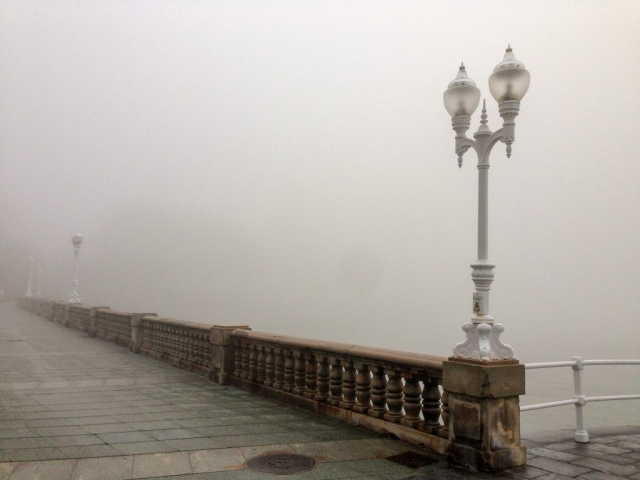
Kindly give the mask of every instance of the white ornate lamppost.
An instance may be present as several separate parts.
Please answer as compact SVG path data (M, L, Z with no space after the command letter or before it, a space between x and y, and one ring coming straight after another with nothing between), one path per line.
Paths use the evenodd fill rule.
M41 276L42 272L40 264L37 267L37 276L38 282L37 286L36 297L40 297L42 296L41 289Z
M495 144L499 141L505 144L507 157L510 157L515 135L515 118L518 114L521 100L527 92L530 82L530 75L522 63L517 61L509 45L502 61L495 68L489 79L489 90L499 105L499 113L503 120L503 128L493 132L488 127L485 103L483 105L480 126L471 139L465 135L470 126L470 117L478 107L481 95L474 81L468 77L464 65L460 67L457 77L451 82L444 94L444 104L452 119L452 126L456 133L455 142L455 150L458 157L458 165L462 167L462 156L471 148L475 150L478 156L479 181L478 202L478 259L472 266L472 278L476 290L473 296L473 315L470 322L463 326L467 338L464 342L457 344L453 352L457 357L482 360L513 359L513 348L500 342L499 336L505 329L489 315L489 290L494 277L493 270L495 266L488 259L488 177L490 152Z
M69 301L69 303L76 304L80 304L81 302L77 291L78 281L78 259L79 255L80 247L83 241L83 236L79 233L70 239L74 247L75 261L75 277L73 281L73 291Z
M30 298L33 296L32 291L32 280L33 260L34 262L33 256L30 256L29 271L29 278L27 291L25 297Z

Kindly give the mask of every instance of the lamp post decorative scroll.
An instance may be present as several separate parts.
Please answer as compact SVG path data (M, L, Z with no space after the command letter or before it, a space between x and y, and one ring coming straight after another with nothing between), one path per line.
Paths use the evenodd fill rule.
M502 61L495 68L489 79L490 92L499 105L499 113L503 120L503 127L495 132L490 131L487 120L486 105L483 101L480 126L471 139L465 135L470 126L471 116L478 107L481 94L474 81L468 77L463 63L459 69L458 75L449 85L443 96L445 107L451 116L453 129L456 133L455 140L455 151L458 157L458 166L462 167L463 155L470 149L474 149L478 156L479 183L478 194L478 260L472 264L472 278L476 290L473 295L471 323L464 324L463 330L466 334L466 341L456 345L453 351L457 357L485 360L510 359L514 357L513 348L500 342L500 335L504 330L503 325L496 323L489 313L489 294L494 275L493 270L495 266L489 261L488 252L488 172L490 165L489 159L491 151L498 141L506 144L506 156L510 158L515 137L515 117L519 114L520 102L529 88L530 74L521 62L517 61L509 45Z
M25 297L29 298L33 296L32 291L32 277L33 263L34 261L33 256L30 256L29 271L29 275L28 286L27 291Z
M77 289L78 285L78 259L79 255L80 247L84 239L80 233L77 233L71 240L74 247L75 261L75 275L74 279L72 283L73 287L73 292L68 303L77 304L81 303L78 293Z

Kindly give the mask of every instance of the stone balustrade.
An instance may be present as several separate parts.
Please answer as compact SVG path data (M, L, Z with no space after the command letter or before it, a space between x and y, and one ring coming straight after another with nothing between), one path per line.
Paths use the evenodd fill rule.
M186 369L209 376L212 368L212 345L210 341L211 331L211 325L187 322L165 318L147 316L142 318L136 328L141 328L142 332L141 339L136 339L139 351Z
M526 464L526 451L520 441L519 395L524 394L524 367L515 360L487 362L435 356L255 332L247 326L214 326L159 317L155 314L118 312L105 307L89 307L36 298L22 298L17 301L20 307L51 320L130 349L133 353L142 353L205 376L218 383L229 384L365 428L428 447L458 463L488 471L502 470Z
M80 305L72 305L69 309L68 322L68 326L75 329L86 332L90 330L91 323L90 308L84 307Z
M246 330L234 330L231 334L235 344L233 384L251 390L257 390L293 404L307 406L330 416L377 431L394 435L405 440L425 444L442 454L446 450L448 433L444 426L448 419L447 403L441 408L441 388L444 357L408 353L391 350L262 333Z

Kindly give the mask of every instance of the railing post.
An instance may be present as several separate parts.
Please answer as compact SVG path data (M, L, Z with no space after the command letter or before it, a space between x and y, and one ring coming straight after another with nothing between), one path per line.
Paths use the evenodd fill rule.
M244 330L251 330L248 326L244 325L240 326L223 326L215 325L211 327L209 340L212 348L212 353L211 366L204 366L211 369L209 373L209 379L217 383L224 385L230 384L235 365L236 356L235 355L235 344L231 334L235 330L241 329Z
M327 357L322 356L319 359L317 375L317 393L315 396L315 400L322 402L326 402L329 397L330 391L330 368Z
M490 471L505 470L524 465L526 461L526 448L521 444L520 425L519 395L525 394L525 374L524 365L515 360L502 360L484 361L451 357L443 363L443 388L448 393L449 415L449 440L448 455L451 461L479 470Z
M326 400L330 405L339 406L343 399L342 389L343 377L343 369L341 361L338 359L333 357L329 359L331 365L330 378L330 398Z
M69 327L71 315L71 310L72 304L66 304L65 307L65 318L63 322L63 324L65 327Z
M369 409L368 414L376 418L383 418L387 411L386 405L387 401L387 380L383 367L372 367L373 376L371 384L371 392L372 408Z
M581 374L584 368L584 359L581 357L573 357L572 360L576 363L573 367L572 365L574 381L574 398L579 402L575 404L576 416L576 424L575 441L581 443L589 443L589 436L585 426L584 413L584 406L586 403L586 398L582 390L582 381Z
M90 319L88 327L88 332L89 336L93 337L97 337L97 320L98 310L103 309L109 309L109 307L90 307Z

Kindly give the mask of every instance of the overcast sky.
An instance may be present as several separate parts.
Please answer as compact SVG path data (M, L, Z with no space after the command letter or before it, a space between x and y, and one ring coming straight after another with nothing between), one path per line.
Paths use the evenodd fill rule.
M66 300L71 292L73 253L70 238L79 231L85 236L80 259L80 295L84 303L215 324L248 324L256 330L444 355L465 336L459 327L471 316L470 264L476 259L477 160L470 151L458 170L450 121L441 96L462 60L487 100L490 126L496 130L502 123L486 83L509 42L532 76L530 90L522 102L511 160L505 157L503 144L494 149L490 174L490 258L496 265L491 304L493 316L507 328L502 339L524 360L565 358L572 355L637 356L640 333L640 161L640 87L640 1L266 1L61 1L3 0L0 4L0 277L8 290L25 293L30 253L41 263L44 296ZM479 111L472 120L472 133L479 123Z

